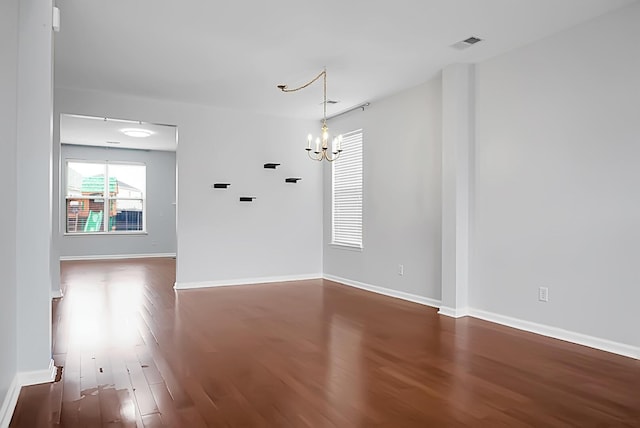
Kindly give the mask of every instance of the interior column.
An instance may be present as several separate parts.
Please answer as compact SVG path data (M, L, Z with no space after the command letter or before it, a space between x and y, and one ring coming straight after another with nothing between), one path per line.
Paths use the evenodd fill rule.
M474 66L470 64L454 64L443 69L442 84L442 201L442 304L438 313L453 317L466 316L468 306L469 260L469 238L470 206L472 191L470 170L472 165L473 150L474 86Z

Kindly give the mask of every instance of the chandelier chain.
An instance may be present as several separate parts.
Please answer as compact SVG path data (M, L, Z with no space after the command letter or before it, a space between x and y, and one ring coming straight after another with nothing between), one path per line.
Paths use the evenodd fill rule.
M324 75L326 81L326 69L320 73L313 79L307 83L299 87L295 88L288 88L287 85L283 85L277 86L284 92L293 92L298 91L305 88L309 86L319 79L321 77Z
M326 68L321 72L314 78L312 80L301 86L296 88L288 88L287 85L282 85L278 86L281 91L286 93L291 92L295 92L306 88L315 82L321 77L323 77L323 92L324 96L323 103L323 122L326 122L326 107L327 103L326 98L326 89L327 85L326 78Z
M334 139L330 149L326 114L327 104L327 86L326 67L317 76L310 81L296 88L289 88L284 84L276 86L283 92L295 92L300 90L306 88L318 80L323 76L323 116L321 132L321 137L316 138L316 146L313 155L311 145L312 137L309 133L306 150L308 155L312 160L321 161L325 159L330 162L332 162L339 158L342 151L341 145L342 141L342 134Z

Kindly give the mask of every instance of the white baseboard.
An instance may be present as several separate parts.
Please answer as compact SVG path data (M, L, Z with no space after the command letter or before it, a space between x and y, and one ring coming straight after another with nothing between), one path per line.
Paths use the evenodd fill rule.
M58 290L52 290L51 293L51 298L54 299L58 299L63 297L63 293L61 289L56 289Z
M9 427L19 396L21 388L25 386L51 382L55 380L56 370L53 360L50 360L49 367L48 369L28 372L18 372L15 376L5 396L0 409L0 428L5 428Z
M445 306L440 306L438 313L442 315L448 316L454 318L458 318L463 317L469 315L469 310L470 309L466 308L457 309Z
M8 390L0 408L0 428L5 428L9 427L18 399L21 387L21 386L18 382L18 375L16 374Z
M265 283L284 282L306 280L323 278L319 272L314 274L308 274L284 276L247 278L241 279L218 280L195 282L175 282L174 289L179 290L205 288L229 286L249 285Z
M38 384L51 382L55 380L56 372L56 368L52 359L49 364L49 368L48 369L25 372L18 372L17 376L20 386L25 386Z
M514 318L473 308L466 308L456 309L449 307L441 306L441 302L437 300L359 282L325 274L324 278L336 282L384 295L439 308L438 313L442 315L457 318L468 316L485 320L491 322L553 338L636 359L640 359L640 347L639 347L573 332L559 328Z
M380 294L391 297L397 298L432 307L440 308L441 301L413 294L387 288L368 284L331 275L326 274L322 276L328 280L340 283L349 286Z
M636 359L640 359L640 347L633 346L562 329L506 316L486 311L470 308L468 311L469 316L514 328L573 343L593 348Z
M176 253L151 253L149 254L132 254L110 255L95 255L73 256L61 256L59 261L72 261L95 260L113 260L126 259L149 258L163 258L176 257Z

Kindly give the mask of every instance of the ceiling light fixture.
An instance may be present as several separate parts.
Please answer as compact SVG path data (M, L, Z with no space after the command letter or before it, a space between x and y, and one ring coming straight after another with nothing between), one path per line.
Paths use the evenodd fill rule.
M153 132L149 130L137 128L126 128L121 130L122 133L130 137L141 138L145 138L150 136L154 133Z
M315 149L312 149L312 135L308 134L306 151L311 159L318 161L325 159L330 162L338 159L342 151L341 145L342 143L342 135L333 138L330 150L329 145L329 134L326 122L326 108L327 104L326 83L326 68L319 75L307 83L299 87L290 90L285 84L276 86L283 92L294 92L308 87L322 77L323 79L323 115L321 131L321 136L316 138L315 143Z

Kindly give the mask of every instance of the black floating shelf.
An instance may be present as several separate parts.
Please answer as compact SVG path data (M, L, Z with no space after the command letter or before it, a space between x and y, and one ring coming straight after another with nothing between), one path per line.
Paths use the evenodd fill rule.
M281 164L277 163L265 163L264 166L265 169L275 169Z
M239 198L240 202L252 202L257 197L241 197Z
M297 183L297 181L301 180L301 178L297 178L291 177L290 178L286 178L285 181L287 183Z
M230 183L214 183L212 187L216 189L225 189L229 187L230 185Z

